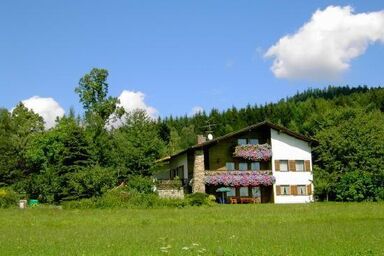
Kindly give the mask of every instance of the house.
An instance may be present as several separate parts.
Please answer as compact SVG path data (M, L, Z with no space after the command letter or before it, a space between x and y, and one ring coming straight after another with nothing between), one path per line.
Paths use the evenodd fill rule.
M168 157L159 160L163 165L162 169L155 175L158 180L171 180L177 177L181 179L184 189L188 193L202 192L216 195L219 199L221 194L215 191L219 188L225 187L229 190L226 194L227 201L233 203L255 202L266 203L304 203L313 201L313 179L311 146L314 140L275 124L265 121L211 140L206 140L204 136L199 136L197 144Z

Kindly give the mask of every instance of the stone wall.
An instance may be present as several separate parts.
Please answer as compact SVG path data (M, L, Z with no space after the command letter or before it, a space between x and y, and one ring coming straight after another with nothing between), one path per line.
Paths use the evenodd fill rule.
M194 161L193 173L192 192L194 193L198 192L203 193L205 193L205 181L204 183L205 175L204 156L204 152L201 150L197 150L196 152L195 150Z
M162 189L157 191L160 198L171 198L175 199L175 198L179 199L183 199L184 197L184 190L182 189Z

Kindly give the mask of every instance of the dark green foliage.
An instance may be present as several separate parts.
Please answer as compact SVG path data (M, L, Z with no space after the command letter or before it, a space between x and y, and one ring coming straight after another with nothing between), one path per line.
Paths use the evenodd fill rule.
M213 109L207 116L205 113L196 115L192 117L167 118L162 121L170 127L170 141L168 147L171 154L197 142L189 139L204 133L207 121L213 125L213 135L217 137L250 125L266 120L276 123L303 134L314 138L320 143L314 146L314 170L315 195L322 200L378 200L383 192L381 188L384 187L384 132L384 88L352 87L329 87L324 89L311 89L287 99L283 99L275 104L266 104L262 106L248 106L239 110L234 107L220 113L217 109ZM358 172L360 177L365 180L363 184L374 187L366 192L362 190L358 179L353 182L348 175L345 181L340 179L349 172ZM352 187L360 187L359 196L355 197L346 192L346 188L341 189L342 183ZM188 129L188 135L180 135ZM366 177L370 177L368 185Z
M109 189L116 185L116 175L111 167L109 168L97 166L92 166L94 167L89 167L75 173L71 174L68 184L69 191L68 195L72 195L71 199L83 198L85 197L100 196Z
M113 135L115 146L114 150L117 157L118 165L120 166L119 170L119 179L126 180L129 175L142 175L147 176L151 174L154 161L158 159L162 155L165 150L165 145L159 136L158 127L154 121L150 119L144 111L135 111L125 115L125 121L120 128L113 131Z
M0 109L0 185L11 185L18 181L30 173L26 156L26 151L29 143L34 136L43 132L44 128L44 123L42 117L29 110L20 102L11 113L4 109Z
M371 173L363 171L350 171L341 176L339 181L335 184L336 190L336 199L342 201L361 201L366 200L371 201L380 199L378 191L378 187L376 186L374 178Z
M189 194L187 197L187 199L190 205L195 206L207 205L209 204L208 195L204 193L192 193L194 194Z
M122 187L113 189L105 193L102 197L94 198L80 199L82 200L64 202L62 207L69 209L77 209L108 208L161 208L165 207L180 208L184 207L188 205L188 200L180 199L165 199L159 198L157 194L151 193L139 193L139 192L130 190L126 187Z
M35 197L40 197L41 200L51 202L57 202L64 198L70 197L76 195L82 195L83 191L79 192L73 188L73 179L85 176L84 172L91 171L88 167L93 166L94 160L91 153L90 143L87 140L84 128L82 128L74 117L64 117L60 120L55 128L35 136L30 142L26 151L26 157L29 164L30 176L18 184L18 187L29 194Z
M107 84L108 71L104 69L100 69L94 68L87 74L82 77L79 82L79 86L74 90L79 96L87 115L96 116L105 124L105 123L116 110L120 111L119 115L123 109L117 107L118 99L115 97L108 96L108 82Z
M126 187L127 185L128 190L133 191L140 193L143 193L148 194L153 193L153 189L154 185L153 179L150 177L136 175L134 176L130 176L127 180Z
M105 192L124 181L138 200L147 201L147 205L157 205L151 199L153 195L144 198L144 195L153 194L151 176L157 159L184 149L196 143L197 135L212 132L215 137L223 135L262 121L267 120L316 139L319 143L314 145L314 172L315 194L321 200L359 201L366 200L379 200L384 198L384 89L363 87L329 87L325 89L311 89L273 104L257 105L248 105L240 110L233 107L225 111L213 109L208 113L202 112L190 117L186 116L152 120L142 111L136 111L124 114L123 108L118 107L118 99L108 95L108 72L103 69L93 69L82 77L76 90L85 111L84 117L75 118L73 110L66 116L57 121L56 127L44 131L43 118L29 110L20 102L12 112L0 108L0 186L11 186L15 191L25 193L32 198L37 198L44 202L58 202L65 200L84 198L101 198ZM195 195L190 199L193 205L203 203L202 195ZM120 127L112 127L111 122L115 118L120 118ZM88 199L86 204L100 199Z
M315 150L318 168L315 173L316 183L320 184L319 188L315 187L318 194L319 189L327 193L323 185L327 183L328 194L332 195L333 199L344 201L378 200L384 183L384 114L377 110L368 112L363 109L353 108L355 109L347 108L343 109L336 109L326 115L325 121L321 130L315 135L319 143Z
M106 128L113 119L121 117L124 113L124 109L118 106L119 101L116 97L108 96L108 91L109 87L107 82L108 72L107 70L94 68L87 74L86 74L80 79L79 84L75 91L79 96L85 110L85 118L84 122L86 125L86 133L89 141L91 142L92 154L99 165L104 166L108 166L113 165L114 161L113 156L111 153L113 149L113 145L111 142L111 136L106 130Z

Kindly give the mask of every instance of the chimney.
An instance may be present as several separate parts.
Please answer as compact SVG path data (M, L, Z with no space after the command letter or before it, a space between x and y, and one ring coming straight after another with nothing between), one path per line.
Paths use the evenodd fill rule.
M206 137L203 135L197 135L197 144L201 144L206 142Z

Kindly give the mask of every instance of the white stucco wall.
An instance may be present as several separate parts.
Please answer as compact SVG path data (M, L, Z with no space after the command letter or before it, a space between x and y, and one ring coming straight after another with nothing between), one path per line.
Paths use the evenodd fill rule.
M188 166L187 153L185 153L177 156L173 159L171 159L170 164L170 169L173 169L182 166L184 166L184 179L187 179L188 177Z
M312 182L313 178L313 172L287 172L275 171L275 160L310 160L310 165L312 171L312 159L311 148L309 143L296 138L281 132L271 129L272 162L272 172L276 179L275 185L307 185L311 184L313 192L313 186ZM306 196L298 195L282 195L276 196L276 186L274 186L274 193L275 203L304 203L313 201L313 195Z

